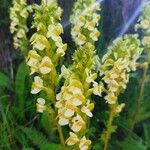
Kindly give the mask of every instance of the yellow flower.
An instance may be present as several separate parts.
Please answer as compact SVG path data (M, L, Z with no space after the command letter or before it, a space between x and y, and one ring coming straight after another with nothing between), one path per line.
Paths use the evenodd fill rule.
M116 107L116 112L119 113L120 113L125 106L125 104L123 103L121 104Z
M115 104L117 100L117 98L114 93L110 93L112 92L108 93L108 95L103 98L105 99L107 103L111 104Z
M65 104L64 111L64 116L67 118L69 118L73 116L76 110L76 108L72 103L67 101Z
M71 31L71 35L74 37L76 37L80 32L80 30L81 28L77 26L74 26Z
M93 94L96 95L101 96L101 94L103 90L103 84L102 83L98 84L97 82L94 82L93 87Z
M74 96L70 93L71 92L65 91L63 94L62 98L67 101L68 100L69 100Z
M142 20L141 23L142 28L144 29L148 29L150 26L150 21L148 20Z
M80 150L88 150L90 145L91 145L91 141L86 139L85 135L83 138L82 136L82 140L81 138L79 146Z
M46 48L50 47L49 43L46 37L42 35L36 34L34 34L31 39L33 46L33 48L35 48L42 51L43 50Z
M79 140L76 134L72 132L68 133L70 134L70 136L66 141L67 145L71 146L74 145L79 142Z
M36 62L40 62L39 61L41 57L42 56L38 55L38 53L36 51L32 50L30 50L28 54L27 60L27 64L30 66L34 66L33 65L38 63Z
M27 18L28 16L28 12L26 8L25 8L20 12L20 16L24 18Z
M46 74L50 73L50 72L52 69L53 65L51 59L47 56L43 57L43 58L40 65L39 64L39 69L42 74Z
M87 75L86 80L87 83L95 82L93 81L97 78L97 74L95 73L92 74L90 70L90 73L88 69L85 70Z
M61 45L57 48L56 53L61 56L64 56L65 54L65 52L67 48L67 44L63 44Z
M61 77L62 77L66 79L70 76L71 71L63 65L61 68L61 74L59 75L61 79Z
M87 115L87 116L92 117L93 115L91 111L94 109L94 103L90 103L89 99L86 104L86 106L83 106L81 109L81 111Z
M85 99L85 98L82 93L80 94L74 94L71 100L72 104L75 106L80 106L83 102ZM77 93L77 90L76 91Z
M39 76L35 76L34 78L34 82L32 84L32 88L31 92L32 94L36 94L40 92L42 89L43 91L44 86L43 88L43 81Z
M45 103L45 99L41 98L38 98L37 101L36 105L37 109L37 112L43 113L43 112L46 108Z
M65 102L60 100L56 102L55 107L57 108L61 108L65 106Z
M28 54L27 60L25 61L27 61L27 65L30 67L31 71L30 75L38 71L38 66L40 62L41 57L36 51L32 50L30 50Z
M16 22L13 22L12 20L10 27L10 32L13 33L16 31L17 31L16 24L17 26Z
M99 36L100 36L100 32L96 29L95 29L90 33L90 38L91 36L92 40L97 41Z
M106 74L105 75L103 78L103 79L105 82L105 83L109 84L111 81L112 80L110 76L110 73L107 73L106 72L108 71L105 72Z
M59 117L59 122L58 120L59 125L64 126L69 124L69 119L62 115Z
M91 9L100 10L101 10L100 7L100 3L97 1L95 2L91 5Z
M39 22L41 23L37 24L37 31L41 31L46 29L45 25L43 24L45 23Z
M21 29L17 32L17 37L20 38L22 38L26 36L25 30Z
M122 73L120 76L122 80L118 83L123 89L126 89L128 81L129 81L129 74L126 74L125 71L123 72Z
M75 79L73 79L70 81L70 85L73 86L80 88L82 88L82 83L79 81Z
M20 0L20 4L21 4L25 5L27 0Z
M91 31L93 31L95 29L96 23L93 19L92 21L88 22L85 24L85 28L86 28Z
M80 32L76 38L75 37L75 42L79 45L83 45L86 41L86 37L82 34Z
M21 10L22 4L25 5L22 3L20 3L20 4L16 2L14 4L14 11L19 12Z
M142 41L144 45L149 46L150 46L150 36L144 36L144 37Z
M81 91L82 86L81 82L80 82L77 80L72 80L69 86L68 87L68 93L69 91L71 95L69 95L68 101L69 99L74 106L78 106L82 104L85 99L84 95L82 93L82 89Z
M108 83L108 88L109 88L111 92L116 92L120 86L115 80L111 80L109 84Z
M92 17L93 17L93 20L96 24L97 26L100 19L100 15L96 13L94 13Z
M77 114L77 116L72 119L72 123L71 128L74 132L79 132L85 125L85 123L81 116Z
M71 92L73 92L71 93L77 95L78 94L82 94L81 88L74 86L76 85L72 85L68 87L68 91Z
M59 23L55 24L52 24L48 26L48 28L47 37L50 38L50 37L55 41L57 41L57 39L62 32L63 34L63 28L61 24Z
M79 17L78 15L76 22L77 20L77 25L78 27L82 27L85 23L85 17L80 15Z

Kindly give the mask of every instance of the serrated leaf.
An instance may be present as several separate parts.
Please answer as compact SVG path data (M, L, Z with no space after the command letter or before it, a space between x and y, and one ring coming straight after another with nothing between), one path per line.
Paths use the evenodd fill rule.
M23 127L21 128L24 133L25 133L27 137L30 141L31 142L36 146L40 148L44 147L42 146L45 145L49 144L49 143L45 136L40 132L34 128L31 128Z
M128 138L127 138L123 141L118 143L119 147L120 145L121 150L146 150L147 148L142 142L142 141L138 139L136 140L130 137Z

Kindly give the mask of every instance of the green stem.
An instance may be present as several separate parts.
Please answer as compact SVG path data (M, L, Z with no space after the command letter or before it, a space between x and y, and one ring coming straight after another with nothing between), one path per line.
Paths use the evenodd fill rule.
M144 90L145 85L146 81L146 79L148 68L148 63L146 63L148 62L144 63L140 66L143 68L143 75L141 85L139 97L137 101L137 106L134 116L133 114L133 119L131 120L133 120L131 124L131 130L129 131L132 131L128 134L130 135L133 130L134 127L137 121L137 119L139 112L142 102Z
M65 142L62 130L61 126L57 123L57 129L58 131L61 144L63 146L63 150L66 150Z
M114 111L115 105L114 105L110 107L110 112L108 122L106 128L106 130L105 135L106 133L105 137L104 146L104 150L108 150L108 145L111 134L111 128L114 117Z

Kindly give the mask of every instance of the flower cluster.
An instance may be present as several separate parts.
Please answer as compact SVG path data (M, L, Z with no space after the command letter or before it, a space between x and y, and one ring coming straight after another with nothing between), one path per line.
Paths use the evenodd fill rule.
M86 101L85 97L83 94L83 87L82 83L79 80L73 79L72 78L68 86L63 86L60 93L56 95L58 96L56 97L58 101L56 104L56 107L59 108L59 113L58 111L59 119L59 124L61 125L65 125L69 124L69 125L74 132L79 132L80 130L85 128L85 122L80 115L84 115L82 113L90 117L92 117L92 113L91 112L94 107L94 103L90 103L89 101Z
M86 137L85 136L80 139L77 137L77 135L72 132L68 133L70 134L70 137L68 138L66 142L67 142L67 144L71 146L77 143L79 143L79 146L80 150L87 150L89 147L91 143L91 141L86 139Z
M74 133L71 132L70 136L67 140L66 143L69 145L79 144L79 146L80 148L84 140L85 143L88 142L90 146L91 141L90 140L86 140L86 138L84 137L80 140L79 141L80 136L77 135L81 135L86 132L86 123L87 117L92 117L93 115L91 111L92 111L94 107L94 103L90 103L90 101L85 98L84 93L83 84L78 80L69 78L71 79L68 85L67 86L63 86L60 93L58 94L57 95L56 100L57 98L56 106L58 109L58 113L59 121L58 121L61 126L68 125L69 125L70 128ZM88 145L84 145L87 146L88 149Z
M111 46L108 47L108 51L106 55L105 54L102 61L102 65L100 67L100 75L106 86L105 87L106 96L104 98L108 104L110 108L109 124L106 127L107 129L102 136L102 140L105 142L109 140L111 133L115 130L110 130L110 128L113 128L112 124L113 118L117 116L122 110L125 105L124 103L120 104L119 105L118 98L119 94L125 90L127 86L127 84L129 80L129 72L131 71L135 71L136 69L136 62L138 58L139 58L142 51L142 49L140 46L141 44L136 35L127 35L122 38L121 37L116 39Z
M72 146L79 147L79 149L83 149L88 150L92 142L90 140L86 139L85 135L87 131L87 123L89 122L89 118L93 116L92 111L94 108L94 104L91 100L91 94L94 93L98 96L101 92L101 85L100 85L94 81L98 75L94 72L95 70L95 58L96 58L94 42L97 41L100 34L96 27L98 24L100 17L97 13L97 10L99 10L99 4L94 0L78 0L74 5L73 13L71 17L72 28L71 33L72 37L76 43L77 49L73 55L73 63L68 70L64 66L62 69L62 76L66 79L65 83L57 97L58 102L55 104L58 109L58 121L61 126L68 125L73 132L70 132L70 136L66 141L67 145ZM93 88L91 88L91 83L93 83Z
M47 1L46 0L42 0L40 5L34 4L33 9L35 12L33 17L34 17L32 28L35 28L37 31L32 36L30 40L32 47L32 51L31 49L28 53L27 59L26 57L27 64L30 68L31 72L30 75L35 74L33 83L32 84L31 94L37 94L42 91L47 94L43 97L45 97L51 100L51 102L55 103L55 92L58 85L59 76L56 70L56 68L58 65L59 59L64 55L67 48L67 44L63 44L62 39L60 36L63 32L63 28L61 24L59 23L62 12L61 8L57 6L57 2L55 0L51 0ZM40 97L40 98L37 99L37 111L39 112L43 112L46 108L45 103L46 103L44 99Z
M144 34L144 36L142 40L143 46L144 44L145 49L144 49L147 54L147 58L150 63L150 2L149 2L147 3L146 3L141 16L138 21L138 22L135 27L136 31L138 29L142 29Z
M26 25L27 20L29 12L28 14L28 11L29 7L27 7L27 3L26 0L13 0L13 5L10 9L10 17L11 21L10 28L11 33L15 34L14 35L13 39L14 41L14 46L17 50L18 47L22 52L23 53L25 53L27 50L28 40L26 36L26 34L28 30L27 26Z
M135 71L136 69L136 62L140 55L142 51L142 50L140 47L140 41L138 40L136 35L127 35L122 38L119 38L114 41L112 45L108 48L108 52L103 58L103 63L100 67L100 74L103 78L102 79L107 85L106 91L107 89L107 94L105 97L106 102L111 105L116 104L117 102L117 98L120 93L121 92L125 89L129 80L129 72L131 71Z
M78 0L75 4L73 11L73 15L71 17L71 22L73 26L72 27L71 34L74 40L77 45L83 45L87 42L89 42L93 44L96 40L97 41L100 34L96 27L98 25L100 17L101 16L97 14L97 11L100 10L100 4L94 0Z

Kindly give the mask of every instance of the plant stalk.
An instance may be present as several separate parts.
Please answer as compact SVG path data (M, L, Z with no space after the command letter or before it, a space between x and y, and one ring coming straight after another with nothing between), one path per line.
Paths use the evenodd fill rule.
M61 144L63 146L63 150L66 150L65 142L62 130L61 126L57 123L57 129L58 131Z
M111 108L110 106L110 112L108 122L106 128L106 135L104 143L104 150L108 150L108 145L111 134L111 132L110 128L111 128L114 117L114 104Z
M146 79L148 68L148 63L146 63L148 62L144 63L140 66L143 68L143 75L141 85L139 97L137 101L137 107L134 115L133 116L133 120L132 118L133 121L131 125L131 131L129 135L130 135L133 130L134 127L137 121L137 119L141 105L143 98L144 89L146 81Z

